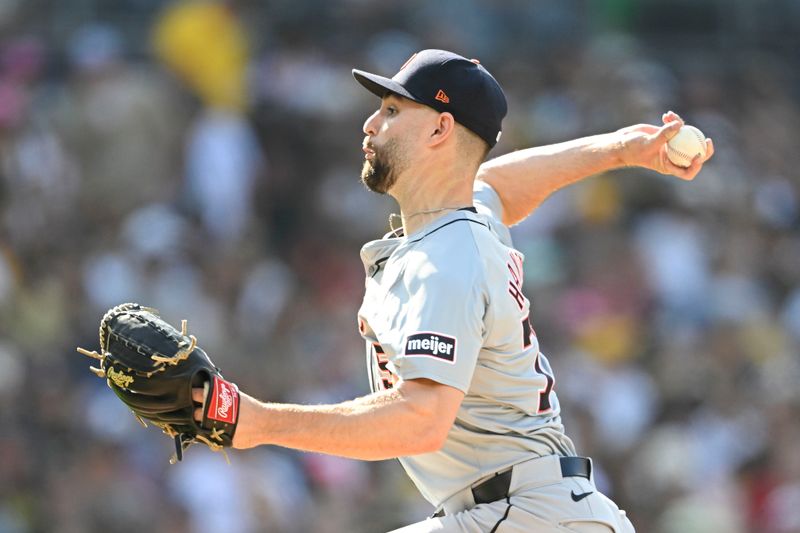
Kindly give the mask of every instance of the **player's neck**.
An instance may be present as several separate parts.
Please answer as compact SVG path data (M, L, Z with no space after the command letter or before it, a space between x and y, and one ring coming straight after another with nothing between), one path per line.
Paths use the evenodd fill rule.
M407 187L401 188L393 194L401 209L401 218L404 235L409 235L439 218L461 208L472 206L472 191L473 179L467 176L453 176L449 177L423 177L407 181Z

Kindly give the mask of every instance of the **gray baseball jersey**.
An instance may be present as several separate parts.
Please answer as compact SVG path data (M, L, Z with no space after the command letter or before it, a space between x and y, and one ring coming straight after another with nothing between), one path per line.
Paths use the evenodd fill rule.
M401 463L424 497L436 507L451 495L485 476L538 455L575 455L574 445L564 433L550 364L541 352L529 318L529 302L522 293L523 255L512 247L509 231L500 221L502 207L498 196L488 184L477 180L474 189L474 209L450 212L413 234L399 238L390 236L365 244L360 253L366 269L366 292L358 317L360 331L366 342L370 384L373 392L392 387L397 379L426 378L464 391L465 396L443 447L435 452L399 458ZM381 432L392 428L375 428Z

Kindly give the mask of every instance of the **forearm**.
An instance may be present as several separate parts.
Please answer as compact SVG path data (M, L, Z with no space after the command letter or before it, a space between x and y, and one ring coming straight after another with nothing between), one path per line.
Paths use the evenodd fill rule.
M248 397L244 398L240 422L241 426L237 431L235 443L236 447L250 447L262 444L271 444L300 450L317 452L363 460L379 460L428 452L438 447L439 437L433 424L430 410L406 399L401 391L392 389L334 405L303 405L263 403Z
M622 143L620 134L617 132L587 137L557 144L520 150L500 156L481 165L477 178L485 181L491 185L499 195L504 207L503 221L507 226L517 223L526 217L551 194L561 188L598 173L623 166L623 161L620 155Z

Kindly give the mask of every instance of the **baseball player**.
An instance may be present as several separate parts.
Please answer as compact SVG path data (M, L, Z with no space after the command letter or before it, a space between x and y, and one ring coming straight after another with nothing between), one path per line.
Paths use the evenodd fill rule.
M380 108L365 121L363 181L370 190L391 195L399 202L401 223L396 231L363 246L361 253L366 275L365 297L358 313L358 328L366 343L366 361L372 394L336 405L297 405L262 403L242 393L238 428L232 444L239 448L270 444L367 460L398 458L424 497L437 509L433 517L396 531L405 532L557 532L626 533L634 531L624 512L595 488L591 460L578 455L561 422L555 379L532 326L529 302L522 289L524 255L513 248L507 226L523 218L554 190L599 171L633 164L692 180L704 162L697 158L687 170L668 163L663 146L682 124L675 113L664 114L664 126L638 125L617 132L509 154L482 165L488 151L498 142L507 106L501 86L479 62L442 50L424 50L414 55L392 79L354 69L355 80L381 99ZM714 151L709 140L707 159Z

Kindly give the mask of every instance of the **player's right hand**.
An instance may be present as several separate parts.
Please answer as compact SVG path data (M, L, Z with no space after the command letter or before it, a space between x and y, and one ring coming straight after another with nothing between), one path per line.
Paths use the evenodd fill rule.
M701 170L703 166L714 154L713 140L706 138L706 157L697 156L687 168L680 167L674 164L667 158L666 144L680 129L685 124L680 116L670 110L662 115L663 126L658 126L647 124L639 124L621 129L616 132L620 137L620 158L625 166L635 166L649 169L663 174L672 175L687 181L693 180Z

